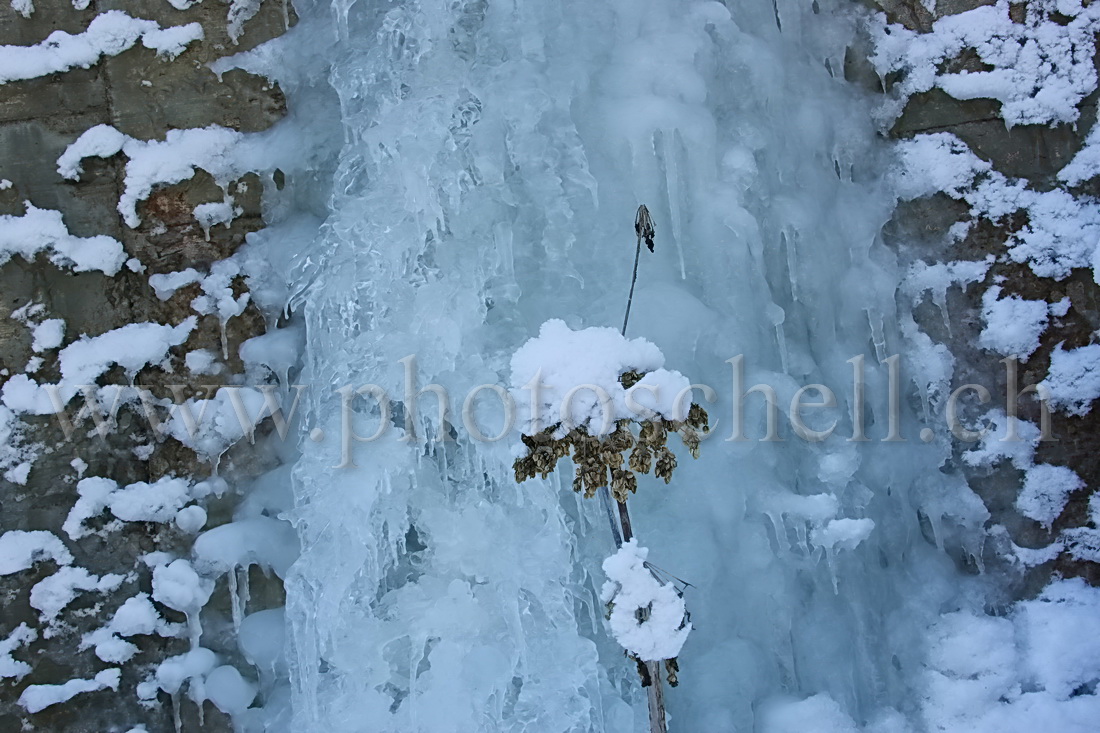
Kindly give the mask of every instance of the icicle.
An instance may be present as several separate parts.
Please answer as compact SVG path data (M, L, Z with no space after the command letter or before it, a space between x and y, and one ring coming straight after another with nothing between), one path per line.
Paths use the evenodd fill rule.
M674 130L671 134L663 134L660 138L663 162L665 170L667 197L673 238L676 243L681 280L686 280L686 269L683 248L682 218L679 199L682 188L679 172L678 157L677 152L679 139Z
M228 360L229 356L227 333L227 325L228 319L219 319L220 333L220 337L223 359Z
M234 565L226 574L229 591L232 619L235 632L239 633L242 617L238 587L237 569Z
M777 344L781 361L781 366L783 373L789 373L788 352L783 325L785 321L785 313L784 309L773 303L769 303L765 308L767 316L771 321L775 329Z
M249 572L251 566L245 566L240 569L241 575L238 586L240 590L240 608L242 619L247 613L248 603L250 600L250 581ZM235 627L236 631L239 632L239 623Z
M171 694L174 728L177 733L181 733L182 725L180 703L180 692L177 690Z
M872 310L868 308L865 311L872 336L872 340L876 355L877 360L881 363L887 358L887 352L882 317L879 313L872 314Z

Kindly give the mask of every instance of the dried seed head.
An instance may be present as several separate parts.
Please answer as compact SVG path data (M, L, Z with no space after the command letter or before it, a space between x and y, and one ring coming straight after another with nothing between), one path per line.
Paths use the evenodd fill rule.
M670 686L674 687L678 686L678 674L679 668L677 659L675 657L664 661L668 681Z
M694 428L685 425L679 432L683 443L689 450L693 458L698 459L699 455L700 437Z
M637 210L635 225L636 233L639 238L644 239L650 252L654 252L654 243L655 229L649 212L646 206L642 203Z
M652 467L652 454L646 445L639 442L629 456L629 469L638 473L649 473Z
M636 493L637 487L636 477L633 472L622 470L614 470L612 473L612 480L611 491L615 499L621 503L625 503L630 493Z
M664 446L656 450L656 459L654 472L655 476L664 480L667 485L671 481L672 473L677 464L675 455Z
M687 421L689 425L696 429L705 431L709 429L709 417L705 409L696 403L692 403L689 409Z

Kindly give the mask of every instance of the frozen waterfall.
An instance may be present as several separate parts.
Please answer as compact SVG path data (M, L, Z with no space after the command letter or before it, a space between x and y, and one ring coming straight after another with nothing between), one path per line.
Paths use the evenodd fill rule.
M657 226L656 253L643 255L629 333L659 345L669 366L714 389L718 400L706 405L716 430L695 462L684 452L671 487L646 477L631 503L635 528L656 564L693 584L685 595L695 628L680 657L681 686L667 694L672 731L752 731L776 700L829 696L811 731L833 730L830 715L878 730L902 732L919 703L912 693L928 625L970 588L946 553L925 538L920 515L936 530L950 491L969 492L962 480L939 470L949 450L941 434L921 441L922 404L906 370L905 318L894 299L902 273L878 235L894 206L868 100L843 79L846 46L856 31L835 0L754 0L728 4L690 0L357 0L302 7L296 53L322 54L338 103L294 113L327 130L338 114L344 136L325 152L334 170L327 218L315 241L296 238L295 289L308 334L302 381L311 385L304 422L313 430L293 471L302 554L286 580L296 731L647 731L645 698L633 666L609 637L599 596L601 560L614 549L598 503L577 497L560 475L516 485L511 474L515 434L496 442L473 440L457 419L464 397L481 384L507 384L509 356L552 317L572 326L619 326L634 252L633 211L645 202ZM805 416L813 429L838 421L831 438L813 442L792 434L785 408L802 385L830 386L838 404ZM780 408L779 440L766 440L765 395L752 392L743 401L746 440L732 441L736 395L759 383L774 388ZM450 395L450 417L441 424L433 390L402 407L408 370L419 390L437 383ZM891 365L899 365L900 405L888 421ZM487 390L480 415L489 434L501 419ZM377 441L340 441L349 427L362 437L386 429ZM852 385L861 370L867 385L861 398Z

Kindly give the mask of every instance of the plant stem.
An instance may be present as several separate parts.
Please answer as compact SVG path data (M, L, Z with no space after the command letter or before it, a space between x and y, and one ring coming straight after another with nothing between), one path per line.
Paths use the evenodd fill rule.
M661 664L658 660L644 663L651 681L647 689L648 706L650 722L650 733L667 733L667 727L661 675ZM653 228L647 209L642 205L639 209L635 224L637 237L635 257L629 294L621 334L625 338L637 278L643 235L647 240L647 244L652 251ZM600 488L601 500L607 509L616 546L620 548L624 541L630 541L633 536L631 520L625 500L617 501L621 534L607 503L610 499L608 487Z
M598 489L599 498L608 518L616 548L621 548L623 541L612 507L612 501L609 490L607 486L603 486Z
M625 337L626 330L631 308L633 295L637 278L642 240L642 234L639 230L637 238L636 252L634 261L633 272L623 324L621 331L621 335Z
M650 733L667 733L667 725L661 678L661 662L654 661L645 663L650 677L651 683L648 689L648 703L650 722Z

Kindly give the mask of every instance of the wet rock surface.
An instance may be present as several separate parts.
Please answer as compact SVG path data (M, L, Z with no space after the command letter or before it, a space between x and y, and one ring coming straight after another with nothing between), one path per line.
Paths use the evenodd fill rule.
M64 319L64 345L132 323L180 324L190 315L198 285L184 287L163 302L149 285L149 276L192 267L203 270L235 253L249 233L263 227L260 205L265 182L251 173L228 186L240 214L229 224L203 229L192 213L198 204L222 201L224 192L205 171L184 182L158 188L140 205L141 226L128 228L117 210L126 160L123 155L86 159L79 181L64 181L57 171L57 157L85 130L103 123L139 140L161 140L169 130L217 125L248 133L268 129L287 112L280 89L268 80L236 69L219 77L207 67L215 59L249 49L284 32L294 19L288 3L266 0L234 40L227 30L226 3L205 2L180 12L167 3L93 2L84 10L75 10L69 0L38 0L29 19L0 2L0 44L38 44L55 31L80 34L99 13L117 9L166 27L200 22L205 36L171 61L138 44L93 66L0 85L0 179L11 182L0 190L0 215L23 216L28 206L60 211L70 234L85 237L107 235L121 242L131 263L114 276L60 269L41 256L29 262L17 256L0 267L0 386L37 356L43 358L34 378L48 382L59 379L58 348L35 354L30 329L11 315L31 303L43 306L33 320ZM20 441L40 448L25 481L0 480L0 530L47 530L59 536L73 555L73 565L97 575L120 573L126 578L115 591L78 593L48 636L29 600L29 589L58 569L50 559L37 562L30 569L0 577L0 640L23 623L40 631L36 640L11 654L34 667L23 679L0 679L0 730L124 731L142 723L149 732L175 730L178 716L184 730L232 730L229 719L208 701L202 707L162 691L153 701L140 702L135 690L162 659L188 651L187 636L136 635L137 655L120 666L103 663L82 640L83 635L101 626L127 597L151 592L151 570L141 557L155 551L187 558L194 536L172 523L122 522L105 529L108 513L88 522L95 532L73 541L60 529L77 498L76 485L81 476L103 476L124 484L173 476L204 478L214 468L176 440L155 434L139 413L123 408L106 436L97 435L91 420L82 421L69 440L53 416L28 416ZM218 378L189 373L183 355L201 347L215 353L228 375L243 372L236 350L244 340L265 332L265 318L252 303L242 314L223 323L214 315L201 316L185 343L171 348L167 363L142 369L132 379L158 397L170 397L169 384L186 384L189 391ZM219 461L217 472L229 481L230 491L205 500L209 528L229 520L238 496L232 487L278 464L278 459L261 447L241 443ZM119 688L86 693L31 714L17 702L27 686L90 678L113 665L122 667ZM207 637L223 642L215 651L231 661L239 656L229 619L230 598L223 579L204 613ZM250 609L281 605L281 582L253 572ZM130 376L117 366L99 378L99 384L130 384ZM184 615L159 603L156 610L168 622L184 622ZM78 397L67 405L74 418L83 401ZM244 278L236 278L234 294L245 292Z
M1016 214L996 223L981 220L961 241L949 244L948 228L968 217L968 205L943 194L901 203L883 235L896 248L903 263L977 261L993 255L995 259L982 281L948 288L946 306L940 307L928 292L913 314L921 330L949 350L956 360L951 390L978 383L991 391L992 405L1004 407L1008 400L1008 374L1002 356L979 346L979 335L984 326L982 296L994 283L1002 286L1002 295L1055 304L1068 296L1072 304L1064 317L1052 318L1038 349L1019 365L1016 384L1020 417L1040 426L1044 409L1035 396L1035 386L1047 376L1053 351L1092 344L1100 324L1100 289L1091 270L1078 269L1062 280L1039 277L1026 265L1011 261L1005 254L1010 236L1027 224L1026 214ZM924 133L948 132L956 136L995 171L1026 182L1032 190L1047 191L1061 186L1056 175L1082 148L1096 121L1097 91L1092 92L1078 106L1080 115L1076 125L1005 125L998 101L987 99L958 100L936 87L911 97L887 136L900 141ZM974 444L955 441L954 464L965 468L971 485L990 513L987 528L1002 525L1013 545L1035 550L1051 546L1066 528L1091 527L1088 502L1100 477L1096 446L1100 417L1095 408L1080 417L1049 410L1051 435L1037 444L1034 463L1070 467L1086 485L1070 495L1064 509L1049 528L1021 514L1016 505L1024 474L1006 461L991 467L971 468L962 461L962 454ZM1009 564L1010 574L1022 569L1008 595L1031 598L1054 576L1083 577L1092 584L1100 583L1100 565L1075 557L1064 549L1051 559L1030 567ZM871 7L886 14L887 21L926 34L936 19L993 3L983 1L937 2L933 13L916 0L876 0ZM848 78L880 93L893 79L878 80L856 52L847 64ZM985 566L1005 569L1004 556L1014 551L1002 541L986 543ZM945 64L950 71L981 69L980 59L965 54ZM1024 22L1027 3L1010 5L1010 17L1015 24ZM1073 188L1071 193L1095 195L1095 179ZM958 558L961 565L976 571L984 558ZM963 398L970 415L979 415L987 408Z

